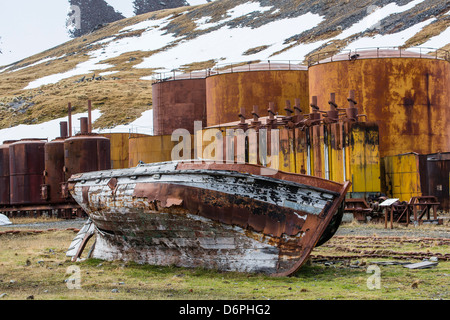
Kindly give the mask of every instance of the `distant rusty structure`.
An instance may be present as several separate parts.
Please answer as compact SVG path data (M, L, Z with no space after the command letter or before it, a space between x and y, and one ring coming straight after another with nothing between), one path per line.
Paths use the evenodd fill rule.
M206 78L207 124L208 127L235 121L237 115L241 108L250 108L254 105L263 106L272 101L274 105L273 114L284 113L285 100L300 99L300 109L305 111L308 107L309 94L308 79L308 68L295 63L279 62L269 62L267 63L260 63L243 65L231 66L226 65L222 68L215 68L210 76Z
M153 111L154 115L153 122L153 131L155 135L171 135L174 130L179 129L186 129L192 134L194 130L194 121L200 121L206 126L206 73L198 72L200 73L192 73L174 76L167 79L161 79L152 84L152 91Z

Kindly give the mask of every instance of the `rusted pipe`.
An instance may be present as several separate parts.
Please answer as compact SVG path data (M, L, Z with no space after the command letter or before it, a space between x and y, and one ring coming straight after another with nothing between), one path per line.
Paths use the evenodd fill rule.
M274 102L269 102L269 107L267 111L268 111L268 117L266 121L266 123L267 127L272 128L274 127L276 121L275 116L275 106Z
M251 123L252 126L255 127L259 127L261 124L260 120L259 122L258 106L254 104L252 113L253 119Z
M80 133L81 135L85 135L89 133L88 130L88 119L87 117L83 117L81 118L80 119Z
M302 113L302 111L300 107L300 99L298 98L295 99L294 111L296 116L301 115Z
M63 138L67 138L68 134L67 122L65 121L61 122L60 123L60 137Z
M326 112L326 119L323 120L327 123L337 122L339 119L339 114L338 107L335 101L335 93L330 93L330 98L329 102L328 102L330 106L330 110Z
M92 131L92 124L91 109L92 109L91 100L88 100L88 133L91 133Z
M355 90L350 90L349 92L349 96L347 99L349 103L349 108L346 109L346 116L348 120L353 121L357 121L358 119L358 110L356 107L357 101L356 103L355 96Z
M244 121L246 120L245 115L245 109L241 107L239 115L238 115L240 119L240 123L238 124L238 128L243 129L244 131L248 128L248 124Z
M71 115L72 107L70 101L68 104L68 125L69 129L68 136L71 137L72 135L72 113Z

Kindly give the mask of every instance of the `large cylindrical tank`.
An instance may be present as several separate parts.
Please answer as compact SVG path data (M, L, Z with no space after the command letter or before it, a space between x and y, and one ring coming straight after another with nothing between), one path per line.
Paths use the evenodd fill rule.
M294 101L296 99L300 99L300 108L304 113L308 113L309 109L309 101L308 72L307 67L298 65L284 64L262 64L264 63L238 67L222 71L207 78L206 83L207 127L231 122L238 121L241 108L248 110L247 119L252 117L251 111L253 106L258 105L260 112L259 117L267 116L267 110L270 102L274 102L274 111L281 115L285 115L286 100Z
M154 135L171 135L175 129L187 129L192 135L194 128L194 121L201 121L204 127L206 122L206 86L204 77L192 79L180 77L174 80L170 79L162 82L157 82L152 85L153 115L153 129Z
M10 201L10 179L9 156L9 145L17 141L15 140L7 140L9 141L4 141L2 145L0 145L0 206L9 205Z
M73 174L87 172L111 169L111 164L110 141L108 138L95 134L87 132L87 118L81 118L81 130L80 134L69 138L64 141L64 155L65 177L66 182Z
M14 143L9 146L10 186L10 205L18 205L41 204L44 202L41 198L40 192L43 181L43 174L45 167L45 163L44 148L47 141L39 139L24 139Z
M331 93L335 93L337 106L346 108L348 104L347 99L350 90L355 90L355 98L360 114L366 114L369 121L376 121L379 127L380 151L380 157L391 156L411 152L422 154L450 151L450 73L450 62L423 54L394 50L359 51L353 55L337 56L309 67L309 90L310 96L318 96L318 106L325 111L329 109L328 98Z

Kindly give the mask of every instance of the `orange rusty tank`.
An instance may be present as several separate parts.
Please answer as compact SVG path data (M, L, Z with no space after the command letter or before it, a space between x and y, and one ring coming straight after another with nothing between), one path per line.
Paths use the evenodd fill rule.
M309 91L311 96L318 96L318 106L323 110L329 110L328 99L330 93L335 93L337 106L345 108L348 103L346 99L350 90L355 90L355 98L360 114L366 114L368 119L377 122L379 127L380 149L380 156L382 157L411 152L422 154L450 151L450 108L450 62L445 60L417 53L401 50L379 50L371 51L367 50L351 55L336 56L332 59L325 60L309 66Z
M265 64L261 63L237 67L222 71L207 78L206 85L207 126L214 126L223 123L227 123L239 120L238 116L241 108L251 110L254 105L258 106L260 110L268 110L269 102L273 102L275 106L274 111L280 114L285 114L284 108L287 100L293 101L300 98L300 109L307 113L309 109L308 78L308 74L307 67L294 64ZM251 117L251 112L246 117ZM267 113L262 111L262 115Z

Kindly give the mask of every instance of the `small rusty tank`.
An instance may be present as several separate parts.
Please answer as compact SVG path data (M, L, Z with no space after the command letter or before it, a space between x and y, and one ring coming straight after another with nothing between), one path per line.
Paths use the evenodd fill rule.
M60 122L60 137L57 138L45 144L44 150L45 154L45 160L44 183L41 188L41 193L42 199L52 204L64 202L61 192L61 186L65 181L64 164L65 166L64 151L64 141L68 138L67 127L67 122Z
M0 206L4 206L9 205L10 201L10 180L9 157L9 145L18 141L16 140L9 140L5 141L0 146Z
M43 182L43 174L45 167L45 163L44 148L47 141L46 139L23 139L9 145L9 157L10 179L10 205L17 205L43 204L44 200L41 199L40 188Z
M64 160L65 182L74 174L95 171L111 169L110 139L93 133L89 133L88 118L84 117L80 119L80 124L81 130L79 134L69 138L64 141ZM69 197L68 191L63 184L62 192L64 197Z
M155 135L171 135L175 129L185 129L193 133L195 121L201 121L203 126L206 126L206 73L199 72L174 77L161 81L157 82L152 85L153 101L153 110L154 114L153 121L153 129Z
M274 103L274 113L284 114L285 101L299 99L300 103L299 109L304 113L309 112L309 99L308 70L306 66L302 66L298 64L284 63L271 63L262 63L233 66L225 70L219 70L206 79L206 86L207 126L214 126L220 124L236 121L241 108L250 108L255 105L262 109L269 105L270 102Z

